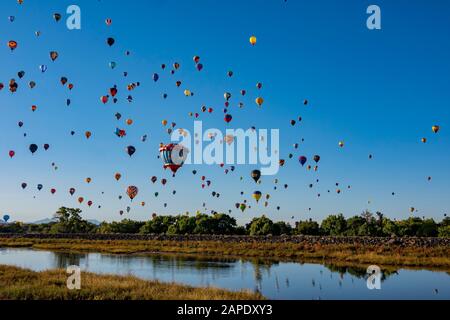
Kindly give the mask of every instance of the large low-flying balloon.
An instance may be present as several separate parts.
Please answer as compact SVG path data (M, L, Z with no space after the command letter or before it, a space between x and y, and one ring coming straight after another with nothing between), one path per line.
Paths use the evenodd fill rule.
M164 169L168 168L175 174L183 165L187 157L189 150L185 147L179 144L170 144L166 145L162 145L159 150L161 159L163 159L164 165Z

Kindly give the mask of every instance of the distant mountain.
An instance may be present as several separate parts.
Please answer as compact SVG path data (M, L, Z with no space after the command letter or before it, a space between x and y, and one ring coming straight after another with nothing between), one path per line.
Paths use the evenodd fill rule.
M97 226L101 224L102 222L99 221L94 219L88 219L87 221L92 224L97 225Z
M48 224L53 222L57 222L59 220L55 218L45 218L47 219L43 219L33 222L29 223L32 224Z
M58 222L58 219L56 218L47 218L45 219L40 220L30 223L31 224L47 224L51 223ZM97 220L93 219L88 219L87 221L92 224L97 225L97 226L101 224L101 222Z

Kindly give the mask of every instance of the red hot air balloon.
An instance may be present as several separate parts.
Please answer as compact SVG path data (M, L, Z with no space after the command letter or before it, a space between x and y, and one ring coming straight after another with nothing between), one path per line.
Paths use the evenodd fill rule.
M129 186L127 189L127 194L132 201L137 195L139 191L137 187L135 186Z
M232 116L230 114L226 114L224 118L224 120L225 122L230 123L232 119Z
M10 152L9 150L9 154L10 158L13 158L15 155L15 151L11 150Z

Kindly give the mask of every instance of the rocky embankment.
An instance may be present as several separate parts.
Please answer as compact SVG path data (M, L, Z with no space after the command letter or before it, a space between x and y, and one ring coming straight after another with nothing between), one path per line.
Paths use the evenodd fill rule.
M147 235L133 234L0 234L0 238L47 239L72 239L95 240L127 240L150 241L154 240L161 241L218 241L228 243L247 243L251 242L264 243L291 243L311 245L328 245L351 244L372 246L387 245L394 245L404 247L428 247L441 246L450 247L450 238L397 237L343 237L321 236L239 236L232 235L230 236L224 235L161 235L151 234Z

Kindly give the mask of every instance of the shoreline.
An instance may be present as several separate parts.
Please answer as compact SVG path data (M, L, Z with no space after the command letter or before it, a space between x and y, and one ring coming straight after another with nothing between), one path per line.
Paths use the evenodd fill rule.
M97 235L97 240L92 240L92 235L87 235L90 239L84 239L78 235L32 235L0 235L0 247L9 248L26 248L55 251L92 252L115 254L180 254L202 256L209 258L235 258L285 260L303 262L315 262L354 265L377 264L388 267L429 268L450 271L450 239L424 238L406 238L393 239L365 238L313 237L281 237L191 236L155 236L146 240L135 240L142 238L137 235Z
M69 290L66 285L68 276L66 270L58 269L38 272L13 266L0 265L0 300L261 300L265 299L262 295L248 291L232 291L211 287L195 287L181 284L161 282L153 280L145 280L132 276L104 275L87 272L81 272L81 290Z

